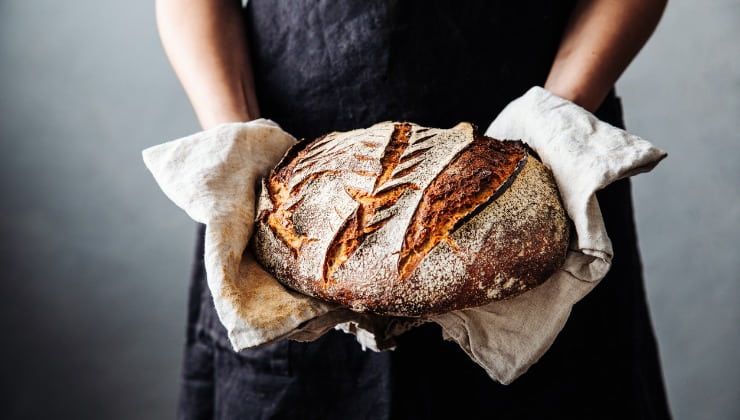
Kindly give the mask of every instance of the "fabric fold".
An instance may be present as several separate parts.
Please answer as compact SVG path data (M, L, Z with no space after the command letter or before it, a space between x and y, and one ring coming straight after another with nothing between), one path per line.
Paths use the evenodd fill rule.
M374 350L393 349L394 337L424 322L437 322L442 328L445 338L454 341L495 380L507 385L521 375L547 351L567 321L572 306L592 290L610 269L613 252L595 193L619 179L652 170L667 154L646 141L601 121L582 108L539 87L535 87L507 106L486 131L486 135L500 139L524 140L552 171L566 210L575 228L564 265L543 284L514 298L422 319L383 317L353 312L285 288L253 259L247 246L253 230L256 202L255 189L261 179L296 140L274 122L266 119L224 125L148 149L143 152L145 163L166 195L196 221L206 224L205 259L207 278L217 312L236 351L281 339L312 341L334 327L356 335L362 347Z
M217 314L228 333L229 339L236 350L263 344L288 335L306 321L328 312L331 306L312 298L286 289L269 274L245 251L252 232L255 215L257 184L296 140L271 120L259 119L244 123L229 123L180 139L146 149L143 153L144 162L166 195L196 221L206 224L204 259L208 285L213 296Z

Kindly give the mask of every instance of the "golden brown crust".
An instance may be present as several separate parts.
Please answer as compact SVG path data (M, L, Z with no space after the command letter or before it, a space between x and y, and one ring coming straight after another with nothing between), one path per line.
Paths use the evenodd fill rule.
M429 129L414 124L386 122L363 130L328 134L310 142L301 142L289 151L267 179L260 199L254 248L258 260L284 284L299 291L362 311L401 316L422 316L489 303L526 291L546 280L564 261L569 236L568 223L551 175L519 142L503 142L476 134L472 125L463 123L449 130Z
M324 268L324 282L331 282L335 271L342 264L357 250L364 237L381 228L389 220L386 218L373 222L373 218L378 211L386 209L395 204L403 193L410 188L417 188L412 184L400 184L390 189L378 192L392 176L394 170L401 161L401 155L408 146L408 140L411 124L396 124L389 143L384 152L383 156L380 160L381 172L376 179L372 193L350 187L345 190L359 205L353 216L349 218L338 234L329 248Z
M427 188L406 232L400 258L399 269L402 279L413 272L423 257L442 240L449 240L449 234L459 222L468 216L476 209L490 200L506 180L513 176L518 164L527 156L524 147L519 143L498 141L482 136L476 136L472 143L456 157L434 180Z

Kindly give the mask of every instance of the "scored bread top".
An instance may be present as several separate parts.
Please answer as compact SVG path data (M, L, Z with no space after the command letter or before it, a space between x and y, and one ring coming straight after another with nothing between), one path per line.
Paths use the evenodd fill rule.
M362 311L396 315L418 316L482 304L516 294L539 284L563 262L569 227L549 172L518 142L503 142L477 134L470 123L462 123L450 129L427 128L408 122L382 122L365 129L330 133L309 142L301 142L292 148L264 181L259 203L254 246L257 259L284 284L299 291ZM521 175L533 185L513 186ZM518 203L507 200L493 206L510 189L508 196Z

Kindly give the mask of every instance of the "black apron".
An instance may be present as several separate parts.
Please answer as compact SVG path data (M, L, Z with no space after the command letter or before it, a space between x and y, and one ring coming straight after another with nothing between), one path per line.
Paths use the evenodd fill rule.
M377 353L361 350L354 337L334 330L311 344L284 341L235 354L215 313L203 270L203 228L199 227L199 240L191 290L183 382L179 410L179 418L421 419L532 418L669 418L668 410L653 331L647 310L633 218L629 180L620 180L597 194L615 253L613 268L599 286L575 306L566 326L544 357L512 385L504 386L493 381L453 343L442 341L440 327L429 323L399 337L396 351ZM531 86L544 83L572 7L571 2L525 1L427 1L401 0L294 1L250 0L245 10L259 104L264 117L272 119L296 137L312 138L329 131L362 128L383 120L406 120L433 127L449 127L466 120L485 130L501 109ZM596 114L613 125L623 126L620 101L612 91Z

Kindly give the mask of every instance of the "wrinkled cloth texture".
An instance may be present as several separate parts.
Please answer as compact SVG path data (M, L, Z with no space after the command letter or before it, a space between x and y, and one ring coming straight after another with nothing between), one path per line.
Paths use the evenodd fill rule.
M567 320L573 305L594 288L603 278L611 266L613 251L595 193L620 179L653 169L667 154L641 138L603 122L582 108L539 87L533 87L526 94L509 104L492 123L485 134L498 139L521 139L531 147L552 171L566 210L576 229L563 266L542 285L519 296L480 307L460 310L433 317L433 321L440 324L446 337L457 343L496 380L508 384L525 372L551 345Z
M246 249L254 227L256 202L255 187L296 140L271 120L259 119L248 122L225 124L200 133L143 150L143 160L165 194L197 222L205 224L204 263L208 283L220 321L228 332L229 339L235 351L286 338L302 341L312 341L338 325L357 336L362 345L377 351L392 347L391 337L406 330L405 326L417 325L417 320L381 318L360 314L287 289L261 267Z
M201 133L146 149L143 153L145 163L166 195L196 221L207 225L204 254L208 282L220 320L228 331L233 346L237 350L258 345L286 335L305 321L329 311L330 306L284 288L244 251L253 231L256 203L255 187L296 140L271 120L259 119L245 123L226 124Z
M529 144L552 171L568 214L575 224L575 233L563 267L542 285L518 296L479 307L454 311L427 319L441 325L446 338L455 341L495 380L507 384L518 377L548 349L563 326L573 305L594 287L606 274L610 266L613 252L595 195L596 191L624 177L652 169L666 154L646 141L601 121L585 110L538 87L533 87L525 95L511 103L492 123L486 134L503 139L520 139ZM295 140L272 121L260 119L251 122L226 124L204 132L147 149L143 153L146 164L167 196L197 221L206 224L205 263L207 278L219 317L226 328L235 352L283 338L312 341L334 327L356 334L361 344L374 350L384 349L393 337L416 325L419 321L359 314L287 289L263 270L251 256L247 245L253 230L256 202L254 188L259 180Z

